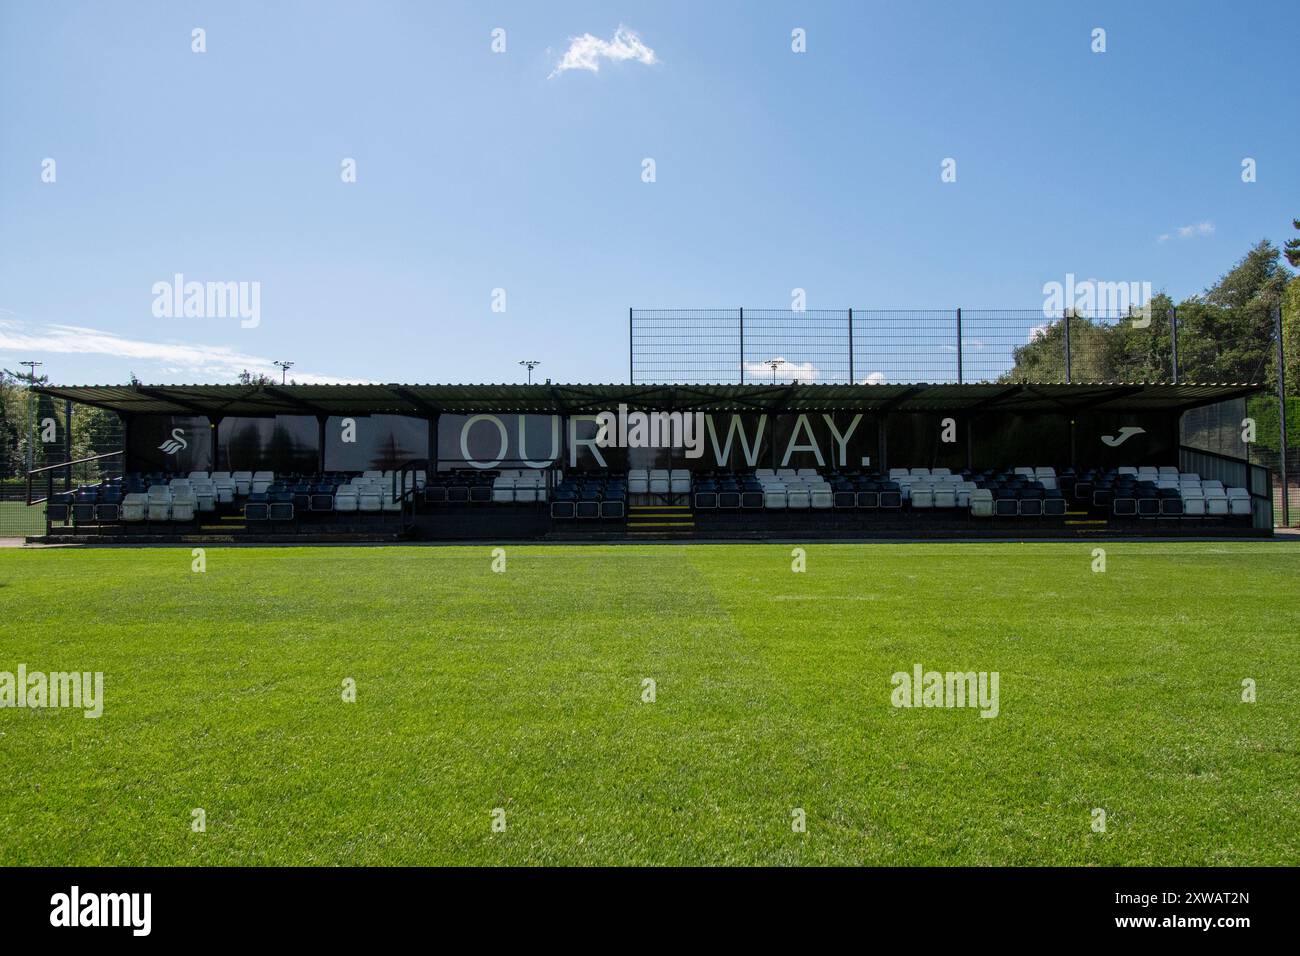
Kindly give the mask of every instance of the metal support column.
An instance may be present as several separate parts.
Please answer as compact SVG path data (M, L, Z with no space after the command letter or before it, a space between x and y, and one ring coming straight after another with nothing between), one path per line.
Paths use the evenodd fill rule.
M1176 308L1172 306L1169 311L1170 330L1171 338L1171 347L1172 381L1174 385L1179 383L1178 338L1178 334Z
M742 306L739 310L739 335L740 357L739 363L740 385L744 385L744 376L745 366L744 357L745 353L744 338L744 310Z
M1072 363L1071 348L1070 325L1070 312L1068 309L1063 312L1064 334L1065 368L1065 379L1067 384L1071 383L1072 379Z
M957 366L957 384L963 384L963 353L962 330L962 310L959 306L956 311L956 344Z
M1283 527L1290 527L1288 466L1287 459L1288 454L1285 379L1285 356L1281 307L1277 306L1274 311L1274 320L1277 345L1277 383L1279 407L1279 470L1282 489L1281 506Z
M853 311L851 307L848 311L848 358L849 384L855 384L854 363Z

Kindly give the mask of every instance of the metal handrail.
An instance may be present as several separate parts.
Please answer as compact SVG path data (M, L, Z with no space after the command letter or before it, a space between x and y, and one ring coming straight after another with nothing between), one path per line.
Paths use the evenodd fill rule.
M49 500L53 493L53 475L48 476L46 497L34 500L32 498L32 484L33 476L46 472L51 472L61 469L70 468L75 465L117 456L124 455L125 449L115 451L32 469L26 472L26 504L29 506Z

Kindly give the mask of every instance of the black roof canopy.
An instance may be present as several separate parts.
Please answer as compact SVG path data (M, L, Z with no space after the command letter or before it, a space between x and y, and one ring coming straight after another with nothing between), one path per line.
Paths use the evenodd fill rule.
M1262 386L1240 383L1184 384L1111 383L1065 384L1006 383L850 385L846 384L645 385L547 384L490 384L144 385L36 386L37 393L128 414L231 416L400 414L427 417L437 414L508 413L577 414L615 410L621 402L638 409L732 412L891 411L1069 412L1090 409L1121 411L1178 411L1259 393Z

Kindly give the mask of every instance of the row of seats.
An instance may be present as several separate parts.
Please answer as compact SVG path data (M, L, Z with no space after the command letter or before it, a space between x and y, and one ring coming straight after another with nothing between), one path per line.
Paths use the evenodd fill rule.
M1093 470L1080 475L1073 488L1075 497L1098 509L1120 516L1249 517L1253 509L1249 491L1241 487L1225 487L1219 480L1202 480L1197 473L1181 472L1175 467L1141 467L1128 466L1109 470Z
M685 469L630 469L627 474L627 490L633 494L684 494L691 491L692 481L692 473Z
M626 501L631 481L630 474L626 477L618 473L580 473L564 476L556 487L554 498L551 504L551 517L558 519L623 519L626 514Z
M522 503L545 502L548 494L546 472L537 469L504 470L493 480L492 501L497 502L517 502Z

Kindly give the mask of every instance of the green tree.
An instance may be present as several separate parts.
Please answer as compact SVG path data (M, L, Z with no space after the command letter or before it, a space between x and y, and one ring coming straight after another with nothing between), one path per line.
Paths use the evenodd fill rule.
M1286 394L1300 397L1300 276L1293 276L1287 284L1283 297L1282 312L1282 323L1283 347L1286 374Z
M1270 241L1262 240L1202 295L1193 297L1179 305L1180 337L1180 366L1185 370L1184 379L1205 382L1263 382L1276 385L1276 371L1273 356L1274 333L1273 310L1280 305L1291 274L1280 263L1280 252Z
M1284 253L1287 260L1290 265L1295 268L1300 268L1300 238L1292 238L1287 241L1284 246ZM1300 231L1300 219L1293 219L1293 228Z

